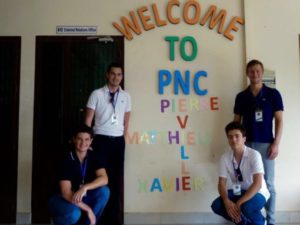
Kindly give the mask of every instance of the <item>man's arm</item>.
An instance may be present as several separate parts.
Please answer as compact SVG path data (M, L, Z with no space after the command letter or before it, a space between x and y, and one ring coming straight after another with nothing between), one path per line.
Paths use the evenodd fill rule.
M95 224L96 222L96 218L93 212L93 211L88 205L81 201L79 202L75 202L73 196L74 198L74 195L71 188L71 181L67 180L62 180L59 182L61 193L64 199L76 205L81 209L86 212L88 217L90 220L91 224Z
M260 189L262 185L263 175L262 173L258 173L253 175L253 182L250 186L246 192L236 203L238 206L239 207L244 203L252 198Z
M87 126L91 127L92 126L92 122L95 114L95 110L92 109L87 107L85 111L85 115L84 122Z
M219 177L218 188L219 193L222 199L226 209L227 213L233 220L233 221L237 223L241 221L239 208L237 207L235 203L231 201L228 197L226 184L227 180L227 179L223 177Z
M279 150L279 144L281 139L283 128L283 112L281 111L277 111L274 113L275 123L275 135L274 140L269 149L268 156L270 160L274 159L278 156Z
M92 182L82 185L79 190L74 193L73 197L73 201L77 202L81 202L83 197L85 196L88 190L92 190L94 189L108 184L108 177L105 169L103 168L96 170L96 177Z
M61 180L59 183L61 193L63 198L68 201L72 203L73 203L72 201L73 193L71 187L71 181L67 180Z
M130 117L131 112L125 112L124 117L124 136L126 137L128 130L129 123Z
M235 114L234 113L234 117L233 121L241 123L241 115Z

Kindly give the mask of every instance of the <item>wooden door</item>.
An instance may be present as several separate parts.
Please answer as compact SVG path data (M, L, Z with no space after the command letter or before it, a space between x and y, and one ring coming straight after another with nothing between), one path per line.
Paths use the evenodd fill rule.
M21 37L0 37L0 128L1 126L0 132L1 154L2 154L0 166L0 177L1 181L0 190L0 197L1 201L0 208L0 223L16 223L17 187L17 178L18 156L18 139L19 117L19 95L20 73L20 57Z
M112 36L114 42L99 42L97 37L54 37L40 36L36 38L36 63L35 86L34 127L33 150L32 217L32 223L44 223L49 222L49 217L47 205L48 199L55 181L54 171L60 154L68 148L68 141L75 126L83 122L83 114L88 97L91 91L105 84L105 70L108 64L112 61L118 61L123 63L124 49L124 41L123 37L117 36Z

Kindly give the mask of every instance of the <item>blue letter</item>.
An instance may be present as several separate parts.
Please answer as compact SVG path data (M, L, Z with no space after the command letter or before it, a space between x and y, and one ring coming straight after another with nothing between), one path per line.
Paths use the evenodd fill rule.
M158 178L154 178L153 181L150 191L152 192L155 190L153 189L158 189L158 191L162 192L162 188L160 182Z
M200 71L196 73L194 79L194 88L195 92L199 95L206 95L208 91L206 90L208 89L201 90L199 86L199 81L200 77L207 77L207 75L206 71Z
M180 85L181 88L183 93L186 95L189 95L190 93L189 86L190 88L190 72L188 71L185 72L185 81L184 81L180 72L181 71L176 70L175 72L174 79L174 92L177 96L178 92L178 86Z
M181 159L184 160L188 159L190 158L186 155L185 154L184 146L181 146Z
M159 73L159 94L164 94L163 87L169 85L171 82L171 73L167 70L160 70Z

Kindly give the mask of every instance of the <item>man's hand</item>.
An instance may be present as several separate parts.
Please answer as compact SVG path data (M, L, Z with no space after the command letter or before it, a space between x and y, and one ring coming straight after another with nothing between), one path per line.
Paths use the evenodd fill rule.
M237 204L229 200L225 202L224 202L226 210L228 214L231 218L233 221L233 222L237 223L241 222L240 209Z
M278 155L279 151L279 147L278 144L274 143L272 143L269 148L268 151L268 158L271 160L275 159Z
M83 185L80 189L73 194L73 199L71 200L75 203L78 203L82 201L82 198L86 195L87 191L85 187Z

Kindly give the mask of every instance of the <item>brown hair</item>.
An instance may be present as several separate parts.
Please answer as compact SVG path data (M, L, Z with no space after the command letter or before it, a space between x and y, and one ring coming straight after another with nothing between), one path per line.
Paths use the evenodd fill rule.
M264 71L264 67L262 62L258 60L254 59L250 61L249 61L246 67L246 73L248 73L249 68L255 65L260 65L261 66L263 71Z

